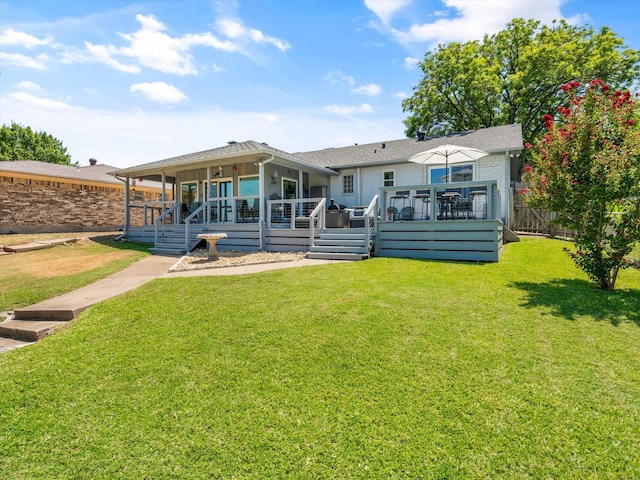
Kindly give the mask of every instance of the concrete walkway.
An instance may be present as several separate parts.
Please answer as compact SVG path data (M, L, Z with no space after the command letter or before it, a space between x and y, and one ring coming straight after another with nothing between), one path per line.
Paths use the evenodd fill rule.
M334 260L326 260L304 259L295 261L249 265L243 265L231 267L180 271L169 273L169 269L179 261L177 257L152 255L111 276L74 291L15 311L15 318L0 323L0 353L27 345L52 333L87 308L91 306L134 289L156 278L172 278L194 276L218 276L256 273L278 269L336 263Z

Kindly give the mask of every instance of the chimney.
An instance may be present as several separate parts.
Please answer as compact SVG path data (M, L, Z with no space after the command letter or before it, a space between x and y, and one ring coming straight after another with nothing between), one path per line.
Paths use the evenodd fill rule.
M91 158L90 157L89 162L91 166L95 166L97 163L97 159L93 158Z
M386 148L386 143L382 143L381 146L382 149Z
M417 133L417 137L418 141L424 141L425 139L425 134L424 132L418 131Z

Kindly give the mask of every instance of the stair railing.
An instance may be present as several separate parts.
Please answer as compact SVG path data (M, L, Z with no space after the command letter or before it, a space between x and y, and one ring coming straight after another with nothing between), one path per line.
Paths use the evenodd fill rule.
M162 214L155 218L154 223L154 245L157 245L159 240L159 225L166 225L166 218L170 215L172 215L172 218L176 218L175 215L181 205L179 202L173 202L175 203L164 212Z
M200 216L204 223L204 215L203 213L205 209L209 202L205 202L193 211L190 215L185 218L185 251L188 252L190 251L190 227L192 219Z
M326 198L322 198L322 199L310 214L309 217L309 222L310 240L309 245L311 249L315 244L315 237L319 235L323 230L325 225L325 212Z
M375 195L368 206L363 215L365 220L365 244L370 250L372 243L372 234L376 232L377 228L378 210L378 200L379 196Z

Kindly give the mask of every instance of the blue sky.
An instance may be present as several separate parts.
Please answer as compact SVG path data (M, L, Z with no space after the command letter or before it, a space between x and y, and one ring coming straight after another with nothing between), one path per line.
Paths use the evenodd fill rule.
M513 17L536 18L545 22L562 17L574 24L588 24L597 29L609 25L631 48L640 49L640 13L634 0L181 0L138 2L113 0L0 0L0 124L16 122L51 134L62 140L74 160L85 166L91 156L101 163L124 167L225 145L227 141L256 140L290 152L302 151L404 138L402 102L421 78L415 63L439 43L477 39L503 29Z

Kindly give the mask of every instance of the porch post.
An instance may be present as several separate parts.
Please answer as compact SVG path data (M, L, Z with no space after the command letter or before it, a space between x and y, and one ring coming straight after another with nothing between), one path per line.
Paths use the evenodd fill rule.
M267 207L265 199L265 180L264 175L265 171L264 164L261 160L258 164L259 168L259 232L259 250L262 251L263 249L263 233L265 222L265 211Z
M206 193L206 198L203 199L204 202L206 202L206 206L204 210L204 214L206 219L206 223L210 223L212 216L211 209L211 205L209 202L209 198L211 198L211 194L210 190L211 186L211 166L207 166L207 183L203 193Z
M299 172L298 179L298 199L300 199L304 197L304 196L303 173L301 169L297 172ZM303 203L301 203L301 202L297 204L298 215L302 216L304 214Z
M164 171L162 171L162 199L161 197L162 202L163 210L165 206L164 204L166 200L166 176Z

